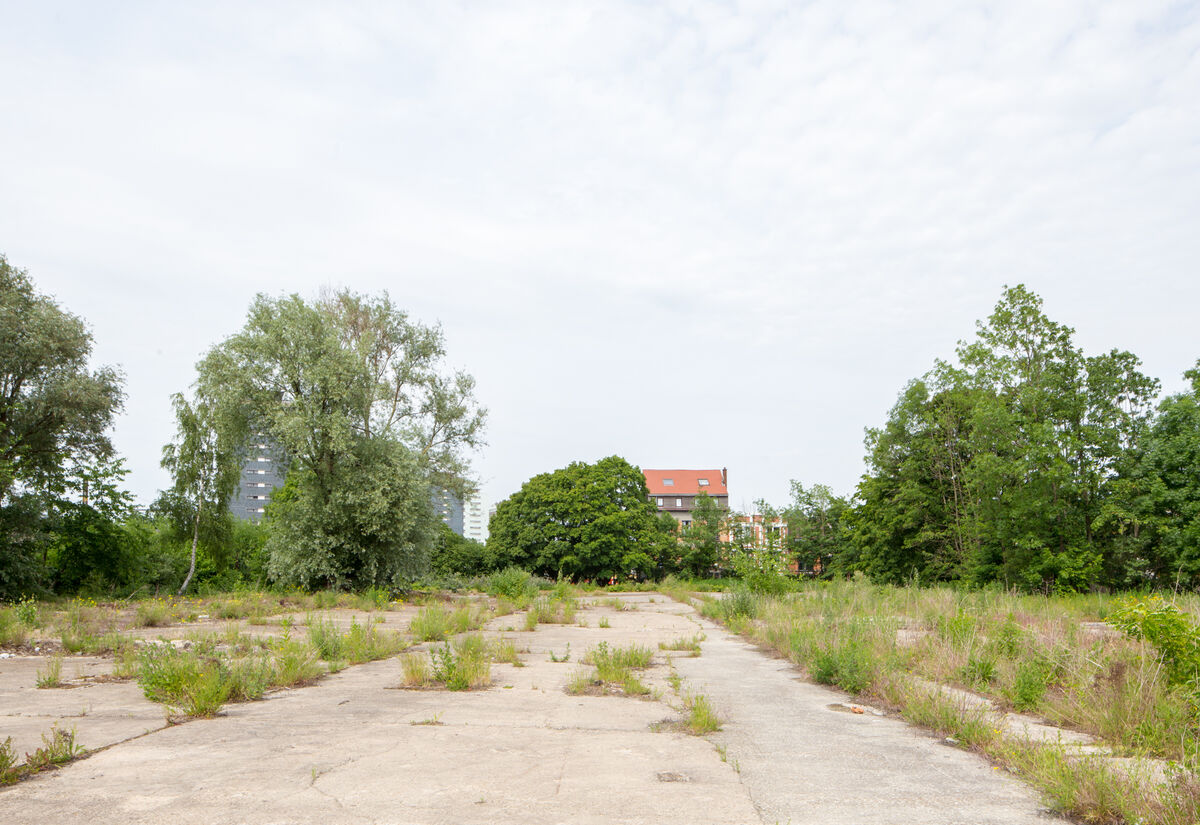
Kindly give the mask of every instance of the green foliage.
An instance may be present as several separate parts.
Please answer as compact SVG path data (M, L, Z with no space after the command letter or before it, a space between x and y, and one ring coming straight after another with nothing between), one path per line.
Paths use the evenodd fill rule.
M770 548L760 549L749 547L733 551L731 558L735 574L742 580L744 587L753 593L779 595L788 591L791 587L791 581L785 568L785 558L778 549Z
M686 724L688 732L699 736L720 730L721 726L720 718L710 700L704 694L690 694L684 698L684 706L688 713Z
M707 492L701 491L695 498L691 515L691 523L683 529L679 544L680 556L678 567L689 575L700 577L709 576L717 566L722 550L721 536L727 513Z
M1173 684L1190 684L1200 694L1200 627L1195 620L1158 596L1152 596L1144 600L1128 600L1108 616L1108 622L1134 638L1144 638L1157 650Z
M62 656L54 656L48 661L45 670L39 669L36 675L36 686L40 689L56 688L61 686L61 680Z
M827 485L815 484L808 488L798 481L791 480L792 502L781 512L788 526L787 551L795 559L801 572L811 571L815 574L828 576L835 570L834 561L842 561L848 542L846 526L844 521L849 505L846 500L835 495Z
M1116 542L1103 531L1105 507L1130 450L1147 429L1157 382L1141 374L1137 358L1119 350L1088 358L1072 343L1073 330L1045 317L1040 299L1022 286L1007 288L991 317L979 324L976 340L958 346L959 366L943 363L904 390L884 427L868 432L869 469L858 489L859 504L848 517L854 546L848 565L882 581L946 581L967 578L979 584L997 581L1031 590L1080 591L1101 583Z
M493 574L489 577L487 585L487 592L494 596L503 597L518 603L535 598L538 594L539 590L537 583L529 572L514 566L509 566L503 570Z
M63 520L50 551L50 559L56 581L56 589L65 592L76 592L85 588L94 593L104 592L127 580L131 560L128 554L126 537L119 524L89 505L79 505L71 508Z
M552 578L591 579L606 580L612 577L651 576L663 557L674 551L674 537L665 531L648 496L643 473L623 459L613 456L591 464L576 461L565 468L529 479L515 495L500 503L490 523L489 550L495 553L498 565L514 565Z
M432 547L430 557L430 567L435 574L444 576L451 575L474 576L482 575L492 572L496 566L493 558L486 545L481 542L458 535L447 524L439 523L438 536Z
M343 290L311 305L295 295L274 300L261 295L253 303L244 329L211 350L199 365L198 402L213 408L212 425L227 444L245 444L252 432L263 432L287 455L290 465L286 485L273 496L266 548L269 576L280 584L344 589L396 585L424 574L437 532L430 499L430 484L465 493L463 451L478 445L485 414L475 403L471 376L445 370L442 331L410 321L385 295L369 299Z
M820 646L813 658L810 666L813 679L819 683L835 685L853 694L861 693L870 687L876 673L877 665L869 645L861 639L852 635L848 638L839 638Z
M13 267L0 254L0 388L0 504L7 507L13 486L19 484L56 496L67 488L73 467L111 455L113 449L105 433L123 404L120 373L108 366L89 372L88 365L93 341L84 321L59 307L51 298L37 293L26 272Z
M56 724L51 727L50 733L42 735L42 746L38 748L31 754L27 754L25 768L32 772L42 770L53 765L62 764L70 761L83 752L84 748L76 743L74 728L68 730L60 728Z
M1049 686L1051 672L1046 663L1040 659L1036 658L1018 662L1011 687L1006 695L1017 711L1027 711L1037 709Z
M445 684L446 688L453 691L469 690L487 686L491 682L490 667L486 646L480 636L462 638L453 646L447 642L432 652L432 678Z
M88 493L103 517L111 521L117 516L102 506L115 491L108 483L116 466L107 432L124 401L119 371L109 367L88 370L93 340L83 320L60 308L51 298L37 293L26 272L15 268L0 254L0 601L42 591L45 573L41 561L59 510Z
M12 737L7 737L0 745L0 785L10 784L16 781L19 777L17 769L17 756L12 744Z

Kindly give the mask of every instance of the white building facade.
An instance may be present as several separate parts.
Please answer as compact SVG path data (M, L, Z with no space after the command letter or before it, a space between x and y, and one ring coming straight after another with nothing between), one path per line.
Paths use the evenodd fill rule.
M466 500L463 507L463 537L486 543L488 536L488 515L479 493L475 493Z

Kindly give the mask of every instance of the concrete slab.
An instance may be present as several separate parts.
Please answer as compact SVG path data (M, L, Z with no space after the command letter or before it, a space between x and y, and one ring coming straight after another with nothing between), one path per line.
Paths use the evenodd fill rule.
M942 825L1010 825L1045 822L1049 813L1028 786L994 768L979 756L947 746L898 719L872 713L847 713L843 707L854 702L844 693L798 680L796 670L787 662L771 658L706 621L702 657L675 660L677 670L687 681L684 687L706 694L727 720L722 731L711 736L726 748L728 759L740 766L741 778L763 822Z
M502 628L524 626L521 614L493 619L488 633L513 639L527 666L496 665L491 689L468 693L401 689L401 667L396 658L348 669L306 689L282 691L261 702L228 706L220 717L164 728L0 792L0 821L7 823L316 823L774 823L1023 823L1045 820L1031 790L970 754L947 747L893 718L830 709L846 695L797 681L793 670L696 616L692 609L651 593L620 596L638 609L624 611L605 605L580 610L573 625L540 624L534 633ZM654 666L641 677L662 692L662 700L567 695L563 688L588 649L603 640L614 646L637 643L655 650ZM728 718L725 730L705 740L655 725L678 715L666 679L672 667L711 697ZM699 659L658 650L658 644L703 631L708 635ZM0 669L0 698L20 695L34 678ZM728 761L722 761L713 742L727 746ZM570 644L570 662L550 661L563 655Z

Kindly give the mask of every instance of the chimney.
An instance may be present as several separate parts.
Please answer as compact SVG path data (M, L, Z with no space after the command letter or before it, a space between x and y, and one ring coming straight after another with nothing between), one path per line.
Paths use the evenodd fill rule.
M723 468L721 472L722 485L727 488L727 468Z

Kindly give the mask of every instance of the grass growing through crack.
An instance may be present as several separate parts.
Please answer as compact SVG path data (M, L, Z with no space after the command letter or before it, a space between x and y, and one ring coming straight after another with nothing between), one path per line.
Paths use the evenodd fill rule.
M61 656L54 656L47 661L45 670L39 669L36 675L36 686L40 689L56 688L62 685L61 674L61 670L63 661Z
M721 726L719 716L707 697L702 694L690 694L684 697L684 706L687 713L685 724L688 731L695 735L702 735L720 730Z
M77 743L75 729L61 729L54 723L49 732L42 735L42 745L31 754L27 753L24 764L19 764L10 736L0 743L0 785L11 784L50 767L69 762L84 753L85 749Z
M271 640L240 636L234 629L223 634L196 637L192 649L178 649L170 645L151 645L142 649L136 660L137 677L146 697L166 705L173 714L196 718L212 717L227 702L260 700L269 689L308 684L350 663L354 664L391 656L407 644L399 634L378 631L374 625L360 625L356 622L343 634L330 622L313 620L309 628L309 643L287 637Z
M330 620L312 620L309 625L309 641L323 660L332 663L358 664L392 656L408 646L403 637L396 633L378 630L374 624L360 624L354 619L345 634Z
M650 689L636 677L632 671L650 666L653 655L651 649L635 645L612 648L606 642L602 642L583 656L582 662L592 669L579 669L571 676L565 689L570 694L599 693L617 689L626 694L633 696L645 696L651 693Z
M673 651L689 651L692 657L697 657L701 655L701 643L707 637L701 632L690 637L680 637L668 643L660 642L659 649Z
M510 661L518 659L514 645L490 644L480 636L468 635L435 648L427 655L420 653L405 654L400 657L404 686L412 688L441 687L455 692L483 688L491 684L491 662L496 661Z
M408 631L419 641L443 641L450 636L479 629L490 616L486 609L477 605L464 605L451 610L440 604L426 606L412 620Z

